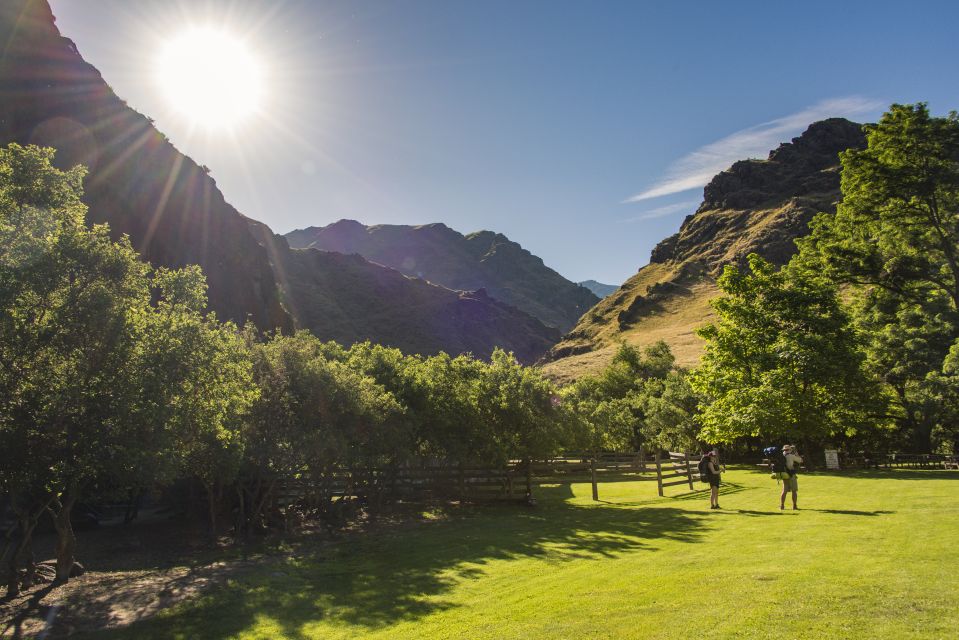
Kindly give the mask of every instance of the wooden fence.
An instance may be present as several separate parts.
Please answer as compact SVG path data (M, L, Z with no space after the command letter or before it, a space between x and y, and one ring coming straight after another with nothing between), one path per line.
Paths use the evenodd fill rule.
M651 456L643 452L627 453L604 453L594 455L575 454L527 463L513 460L504 468L444 465L440 464L370 469L337 469L318 478L303 478L277 483L275 491L277 503L287 505L310 499L351 496L369 499L455 499L480 502L502 500L532 500L533 480L541 482L579 475L589 474L592 482L594 499L598 499L598 481L600 476L626 476L629 480L656 482L659 496L665 496L664 489L685 484L693 491L697 463L689 454L672 452L662 456L658 453Z
M594 456L587 454L574 454L537 463L534 467L533 474L538 478L548 478L554 476L586 473L590 474L593 487L593 499L598 501L598 476L611 474L626 475L633 481L657 481L658 495L664 496L664 488L687 484L690 490L694 490L694 476L698 475L698 461L688 453L670 452L662 457L658 452L650 455L641 451L630 453L601 453Z
M368 499L453 499L480 501L527 498L531 491L525 472L525 465L512 464L504 468L495 468L460 466L423 466L369 469L338 469L319 478L302 478L277 483L277 502L288 504L313 497L338 497L350 496Z
M924 454L890 453L888 454L877 454L840 457L840 464L845 467L862 468L883 468L887 469L900 468L929 469L959 469L959 456L950 456L939 454Z

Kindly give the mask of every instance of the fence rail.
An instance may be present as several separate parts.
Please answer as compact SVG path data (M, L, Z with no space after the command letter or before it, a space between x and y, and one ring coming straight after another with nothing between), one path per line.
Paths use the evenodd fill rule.
M532 462L514 461L502 468L467 466L435 465L365 469L336 469L319 477L306 477L278 482L274 490L277 502L288 505L314 498L356 497L429 498L457 498L470 501L481 501L531 499L533 478L540 481L590 473L594 499L598 499L598 477L604 475L627 475L631 481L656 482L659 495L664 496L664 488L687 485L692 491L695 463L689 454L673 452L663 456L641 452L623 453L605 453L593 455L577 453Z

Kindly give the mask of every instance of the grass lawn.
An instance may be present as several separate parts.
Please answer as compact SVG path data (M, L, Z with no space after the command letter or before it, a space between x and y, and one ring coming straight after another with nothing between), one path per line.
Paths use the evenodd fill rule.
M953 638L959 623L959 472L895 471L842 475L807 475L800 477L800 512L779 512L777 483L761 472L731 469L721 497L722 511L710 511L704 493L684 494L681 487L671 487L674 497L657 498L654 482L604 482L600 488L601 503L592 503L588 483L542 485L535 508L500 506L462 509L451 515L350 540L324 550L322 556L288 559L239 574L205 595L124 630L99 636L130 638L711 638Z

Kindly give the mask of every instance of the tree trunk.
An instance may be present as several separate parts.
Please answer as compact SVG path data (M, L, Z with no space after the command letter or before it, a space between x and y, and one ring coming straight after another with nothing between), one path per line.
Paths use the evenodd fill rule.
M22 519L18 518L17 522L8 530L6 543L4 547L2 558L4 575L4 581L7 587L6 598L11 599L16 597L20 594L19 567L19 559L25 547L29 542L29 536L25 534Z
M75 562L76 538L72 526L71 518L72 510L77 499L78 489L76 483L70 483L58 501L53 502L59 507L57 511L52 513L58 538L56 550L56 571L55 584L65 584L69 579Z
M526 459L526 496L527 502L532 502L532 459Z
M594 453L590 460L590 468L592 491L592 497L593 501L599 501L598 493L598 489L596 473L596 457Z
M26 549L24 566L25 568L25 573L22 579L21 584L23 588L31 588L35 583L37 578L35 557L31 545L28 545Z
M248 537L249 528L245 511L245 492L242 481L237 481L236 486L236 491L238 503L237 506L237 513L234 527L235 539L238 543L242 537Z
M217 541L217 512L219 504L218 495L218 483L215 481L211 483L204 483L208 496L208 506L209 530L210 540L214 545Z
M35 510L14 508L17 518L16 522L7 533L7 542L4 546L2 557L2 564L7 591L6 598L12 598L19 595L21 587L19 572L20 567L26 565L28 570L28 578L31 578L33 573L32 534L39 518L48 507L49 502L38 506Z

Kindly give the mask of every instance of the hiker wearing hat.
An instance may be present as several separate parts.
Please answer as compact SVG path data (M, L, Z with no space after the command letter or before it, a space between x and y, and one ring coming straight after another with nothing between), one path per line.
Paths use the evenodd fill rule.
M780 505L781 510L784 510L787 493L791 491L792 495L793 510L798 510L797 500L798 498L798 481L797 474L799 465L803 463L803 459L797 453L795 446L787 444L783 446L782 453L785 460L785 471L781 472L782 485L783 485L781 496Z

